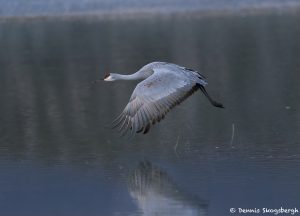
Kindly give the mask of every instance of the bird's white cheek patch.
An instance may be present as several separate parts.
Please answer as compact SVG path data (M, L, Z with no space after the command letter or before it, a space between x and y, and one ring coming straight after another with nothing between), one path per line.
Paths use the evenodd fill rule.
M113 81L112 77L110 76L109 76L105 78L104 81Z

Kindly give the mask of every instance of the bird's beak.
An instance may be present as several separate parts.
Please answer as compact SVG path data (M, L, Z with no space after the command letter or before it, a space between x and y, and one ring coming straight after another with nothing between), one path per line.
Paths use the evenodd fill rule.
M98 79L90 82L92 83L90 84L95 84L99 82L105 80L103 79Z
M92 81L91 84L95 84L101 81L105 81L106 78L109 77L110 74L109 73L105 73L104 77L103 78Z

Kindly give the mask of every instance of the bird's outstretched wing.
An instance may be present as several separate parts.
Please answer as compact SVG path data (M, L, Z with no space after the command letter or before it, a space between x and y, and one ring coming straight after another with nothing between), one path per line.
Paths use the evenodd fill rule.
M180 103L196 91L199 87L199 83L203 77L197 77L197 75L192 75L184 71L175 72L167 67L154 70L155 72L149 77L137 85L131 97L129 102L119 117L116 118L113 123L113 127L118 129L122 135L129 133L132 134L142 132L147 133L152 125L164 118L167 112Z

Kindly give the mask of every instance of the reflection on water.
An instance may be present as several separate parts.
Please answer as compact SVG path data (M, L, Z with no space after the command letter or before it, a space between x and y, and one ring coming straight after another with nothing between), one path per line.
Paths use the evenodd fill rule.
M160 208L175 204L181 210L201 211L201 203L193 204L188 194L194 194L204 200L209 200L208 215L226 215L230 207L298 206L300 198L300 147L299 143L300 131L299 105L300 89L300 36L299 15L295 14L201 18L197 19L177 17L136 20L58 21L33 20L26 22L4 22L0 24L0 201L1 215L131 215L152 209L140 200L159 198L167 201ZM107 126L116 115L120 113L128 101L136 82L101 83L90 86L91 81L102 77L104 72L131 73L147 63L156 60L172 62L200 70L209 78L208 91L225 105L226 109L218 109L211 106L201 93L197 93L170 112L162 122L152 129L149 135L138 136L133 140L119 139ZM144 158L165 169L180 188L179 196L174 195L175 186L172 182L161 186L160 192L149 183L150 196L141 197L136 190L131 190L134 200L128 193L126 175ZM229 196L224 200L224 194Z
M130 178L128 183L131 197L132 196L134 200L136 200L140 210L145 216L156 215L173 215L202 216L207 215L207 204L203 201L194 196L189 195L181 190L172 180L165 171L153 165L149 161L144 161L139 163L139 165Z

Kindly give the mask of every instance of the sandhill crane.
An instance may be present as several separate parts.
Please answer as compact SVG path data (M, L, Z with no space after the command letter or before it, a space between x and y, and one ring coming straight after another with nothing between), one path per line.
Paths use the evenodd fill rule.
M153 62L144 66L134 74L128 75L117 74L115 73L106 74L103 80L105 81L128 80L143 80L135 88L127 105L123 111L113 122L113 128L118 128L122 135L129 133L133 134L142 132L146 134L152 125L164 118L164 117L168 111L180 103L199 89L203 92L213 106L217 107L224 108L222 104L217 102L210 97L204 87L207 83L206 78L198 72L194 70L171 63L161 62Z

